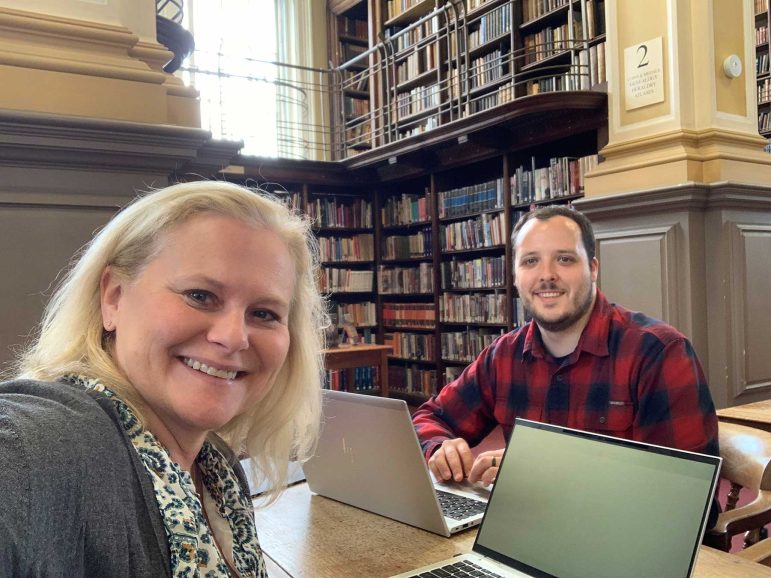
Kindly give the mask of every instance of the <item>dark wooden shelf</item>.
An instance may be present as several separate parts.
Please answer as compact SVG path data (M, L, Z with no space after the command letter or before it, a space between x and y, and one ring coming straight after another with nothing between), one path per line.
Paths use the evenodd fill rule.
M570 2L564 5L554 9L535 18L527 21L520 24L519 29L522 35L533 33L555 24L561 24L566 20ZM571 0L575 4L579 4L579 0Z

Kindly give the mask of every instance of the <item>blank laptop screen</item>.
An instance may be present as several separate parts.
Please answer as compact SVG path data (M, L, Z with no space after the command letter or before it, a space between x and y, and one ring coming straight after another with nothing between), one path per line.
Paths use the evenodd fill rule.
M688 576L703 532L703 522L709 509L720 460L713 457L648 446L575 431L518 420L475 544L475 550L516 567L532 567L548 575L563 577L592 577L646 576L669 577Z

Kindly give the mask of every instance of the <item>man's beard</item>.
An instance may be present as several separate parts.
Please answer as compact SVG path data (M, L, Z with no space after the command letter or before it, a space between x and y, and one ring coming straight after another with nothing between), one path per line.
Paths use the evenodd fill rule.
M539 315L532 309L526 303L523 299L523 306L537 324L542 330L554 333L563 331L570 328L576 323L588 312L592 305L593 297L593 293L591 287L586 292L585 298L575 304L573 311L569 311L562 316L556 319L545 319ZM542 290L557 289L552 286L539 288Z

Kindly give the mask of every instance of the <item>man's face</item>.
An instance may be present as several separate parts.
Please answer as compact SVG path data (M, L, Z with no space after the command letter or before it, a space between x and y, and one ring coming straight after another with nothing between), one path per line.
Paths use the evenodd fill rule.
M596 259L589 260L581 238L579 225L567 217L556 216L546 220L534 219L525 224L518 234L515 247L515 285L525 307L542 330L553 332L566 331L589 316L594 301L598 264Z

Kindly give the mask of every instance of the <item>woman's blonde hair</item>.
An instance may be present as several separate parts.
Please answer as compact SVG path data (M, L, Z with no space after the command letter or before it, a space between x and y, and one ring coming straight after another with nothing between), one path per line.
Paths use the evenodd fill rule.
M239 454L243 452L252 457L256 470L275 488L284 488L288 458L305 459L314 451L320 416L320 394L323 366L324 330L328 324L325 304L316 287L316 277L319 264L317 242L311 232L309 221L266 193L223 182L202 181L178 184L141 196L116 215L79 253L50 300L32 343L20 356L16 367L19 377L54 381L68 374L78 374L98 379L124 399L142 419L141 404L133 388L118 368L111 353L110 340L103 331L100 301L100 279L107 265L118 275L129 280L135 278L146 264L158 254L161 237L173 227L196 215L213 213L238 219L257 228L266 228L277 233L285 242L294 263L297 277L288 322L290 344L287 357L269 393L256 405L233 419L217 432Z

